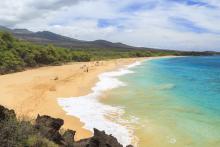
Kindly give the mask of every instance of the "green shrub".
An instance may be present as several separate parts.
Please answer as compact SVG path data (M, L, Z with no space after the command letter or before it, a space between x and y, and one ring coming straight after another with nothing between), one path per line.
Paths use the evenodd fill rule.
M24 64L25 65L23 60L12 52L10 51L2 51L0 55L0 73L13 72L22 70L24 68Z
M57 145L45 138L40 135L39 133L29 121L18 121L18 120L14 118L11 118L0 122L0 146L3 147L58 147L58 145Z
M0 74L2 74L19 71L29 67L35 67L45 65L55 65L73 61L81 62L85 62L93 60L97 60L114 59L118 58L139 57L157 56L172 55L179 55L183 54L188 55L192 54L195 55L196 53L187 52L165 51L160 50L136 49L117 49L113 48L109 49L102 48L98 49L97 48L79 49L68 49L59 47L55 47L52 45L37 45L27 42L15 39L10 33L4 32L0 33Z
M35 135L30 135L32 136L29 136L26 142L26 146L31 147L58 147L58 145L57 145L45 138Z

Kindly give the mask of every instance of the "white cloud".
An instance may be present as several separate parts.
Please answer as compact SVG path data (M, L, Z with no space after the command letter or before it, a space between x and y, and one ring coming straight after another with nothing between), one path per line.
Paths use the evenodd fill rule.
M79 39L84 40L88 40L105 39L116 42L122 42L130 45L162 48L196 50L220 50L220 5L218 0L202 0L203 2L208 4L208 6L175 2L171 2L171 0L120 0L122 1L114 0L43 0L38 1L32 0L18 0L14 2L11 0L3 0L0 4L0 25L4 25L14 27L27 28L36 31L47 30ZM108 20L112 23L107 22L106 27L98 27L99 19ZM184 20L182 26L180 24L176 24L169 18L180 18ZM152 7L141 7L150 4L155 3ZM121 11L126 9L128 6L130 8L126 11ZM121 25L113 25L118 23Z

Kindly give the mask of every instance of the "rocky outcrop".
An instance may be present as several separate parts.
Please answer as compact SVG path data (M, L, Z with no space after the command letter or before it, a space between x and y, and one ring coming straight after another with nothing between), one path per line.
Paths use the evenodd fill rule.
M65 131L62 137L63 137L63 139L67 146L72 146L74 143L75 142L74 137L76 132L72 130L69 130Z
M11 119L16 119L16 115L14 111L15 110L10 110L6 108L5 107L0 105L0 121Z
M104 131L99 131L98 129L94 129L94 136L90 138L84 139L79 141L75 141L74 138L76 132L72 130L66 130L62 136L59 132L59 130L63 124L64 123L62 119L56 119L49 116L40 116L39 114L36 120L36 127L40 132L43 136L52 141L62 146L69 147L123 147L117 140L116 138L111 135L107 135ZM127 147L132 147L131 145Z
M42 116L38 115L37 117L35 126L37 130L41 133L41 135L54 142L57 144L61 144L60 145L64 144L63 141L63 139L59 131L61 127L64 123L65 122L61 119L55 118L53 118L49 116L44 116L46 115Z
M117 140L116 138L111 135L106 134L104 131L99 131L98 129L94 129L94 136L86 139L83 139L79 141L75 141L74 139L75 135L76 132L72 130L67 130L62 134L60 133L60 129L64 123L65 122L61 119L57 118L53 118L49 116L44 115L42 116L38 115L36 119L35 124L33 125L29 122L25 124L29 124L32 126L29 128L33 128L32 132L32 136L34 132L41 135L44 138L46 138L61 147L123 147ZM15 110L10 110L2 106L0 106L0 125L3 121L7 123L8 120L12 120L15 122L20 122L16 119L16 115L14 111ZM28 134L25 136L31 135L27 132L24 134ZM126 147L134 147L130 145ZM7 140L7 136L5 139ZM18 126L17 126L15 127L20 127Z
M104 131L99 131L98 129L94 129L94 136L90 138L81 140L77 142L74 143L74 147L123 147L117 140L116 138L111 135L107 135Z
M100 131L96 129L94 129L94 136L90 139L89 143L89 147L123 147L117 140L116 138L111 135L107 135L104 131Z

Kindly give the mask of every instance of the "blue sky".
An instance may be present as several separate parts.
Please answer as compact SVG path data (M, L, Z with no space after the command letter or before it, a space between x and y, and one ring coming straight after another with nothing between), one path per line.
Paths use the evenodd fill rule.
M131 45L158 48L162 48L184 50L215 50L220 51L220 4L219 0L119 0L37 0L2 0L0 4L0 25L7 26L13 28L27 28L33 31L38 31L47 30L78 39L85 40L91 40L104 39L115 42L122 42Z

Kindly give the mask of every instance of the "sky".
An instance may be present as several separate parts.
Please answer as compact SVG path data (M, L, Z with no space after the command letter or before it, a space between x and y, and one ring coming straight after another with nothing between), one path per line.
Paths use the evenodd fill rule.
M121 42L130 45L142 47L146 47L167 49L188 50L211 50L220 51L220 0L15 0L1 0L0 5L0 25L12 28L26 28L32 31L41 31L45 30L82 40L89 40L87 41L102 39L117 42Z

